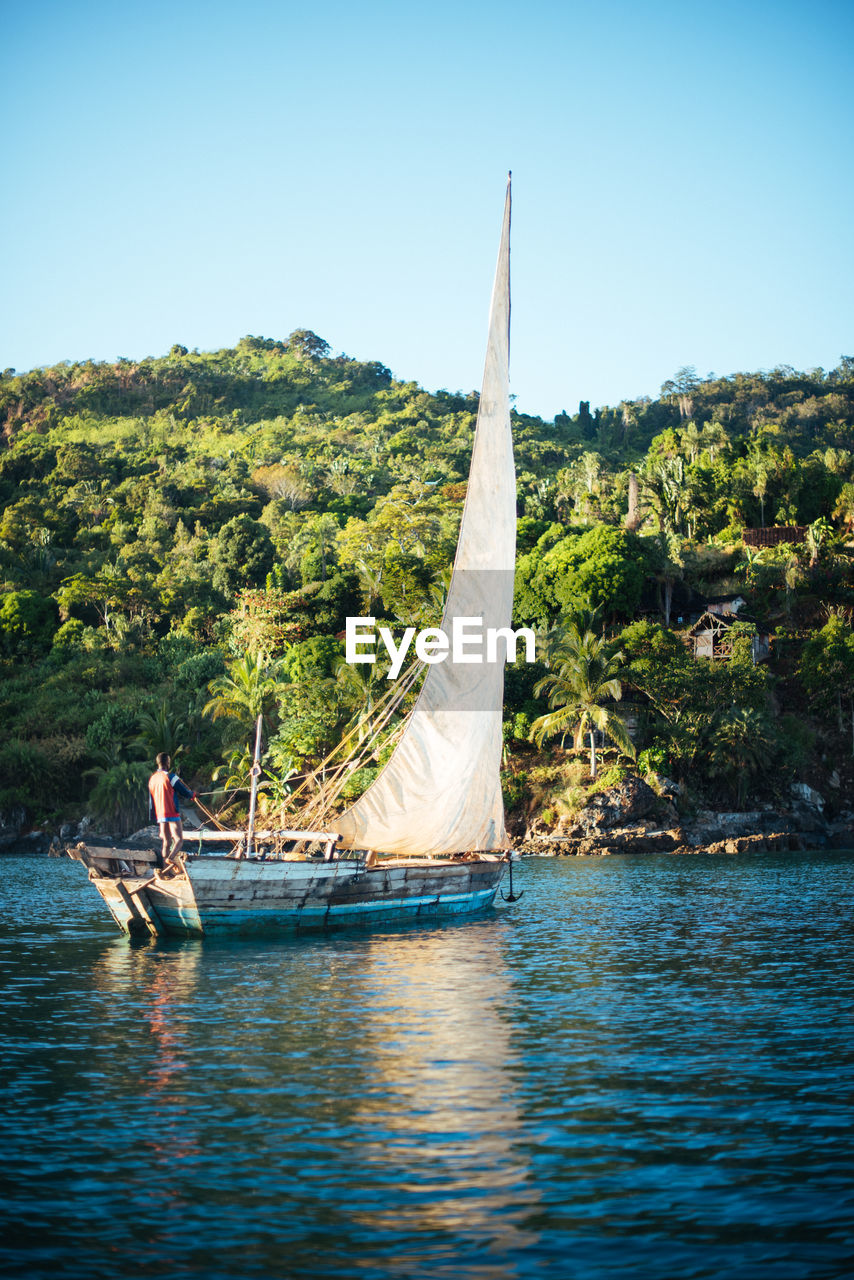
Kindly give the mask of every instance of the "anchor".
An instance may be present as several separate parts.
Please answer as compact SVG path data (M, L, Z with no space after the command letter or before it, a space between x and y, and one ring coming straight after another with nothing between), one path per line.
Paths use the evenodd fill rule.
M512 903L516 902L524 895L524 891L514 895L513 888L513 863L512 857L508 859L509 867L509 894L505 895L501 890L501 896L504 901Z

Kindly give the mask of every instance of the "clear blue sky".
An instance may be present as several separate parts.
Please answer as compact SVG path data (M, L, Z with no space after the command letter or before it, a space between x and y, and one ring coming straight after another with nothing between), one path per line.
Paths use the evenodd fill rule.
M5 190L0 211L4 297L0 322L0 364L21 370L61 360L163 354L174 341L205 350L233 344L247 332L276 338L306 326L352 357L383 360L396 376L454 390L479 387L506 170L514 170L512 389L522 410L543 415L650 394L682 364L723 373L787 364L831 367L852 350L854 158L854 4L840 0L729 3L511 0L299 4L286 0L97 3L92 0L5 0L0 54Z

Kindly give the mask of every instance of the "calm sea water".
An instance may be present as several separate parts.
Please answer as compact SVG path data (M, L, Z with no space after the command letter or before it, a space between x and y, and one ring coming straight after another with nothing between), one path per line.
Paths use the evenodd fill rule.
M802 1279L854 1275L854 958L851 954L854 854L526 861L518 870L525 898L476 922L250 943L131 943L119 934L77 863L5 858L0 865L2 1187L0 1265L20 1277L345 1277L352 1278L701 1277Z

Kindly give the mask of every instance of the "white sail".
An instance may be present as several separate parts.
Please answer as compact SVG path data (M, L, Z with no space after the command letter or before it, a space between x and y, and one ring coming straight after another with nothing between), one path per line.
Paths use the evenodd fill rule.
M504 650L499 644L497 660L480 663L446 661L430 666L415 706L395 752L374 783L357 802L335 821L343 845L401 855L434 855L471 850L503 849L506 845L500 777ZM516 490L509 407L509 332L510 310L509 257L511 195L508 181L500 248L492 298L486 359L466 499L442 628L450 637L454 618L482 619L483 628L509 628L511 622L516 523Z

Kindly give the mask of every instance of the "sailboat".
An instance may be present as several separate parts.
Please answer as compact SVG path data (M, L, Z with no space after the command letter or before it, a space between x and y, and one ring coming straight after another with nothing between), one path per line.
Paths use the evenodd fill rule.
M450 660L429 663L414 706L388 762L361 798L323 827L256 832L241 848L186 857L182 873L168 880L151 871L155 853L88 843L70 852L88 867L89 877L123 932L163 935L212 935L469 915L491 907L512 856L506 835L500 778L504 665L512 613L516 526L516 490L509 403L510 241L511 195L509 178L491 304L486 357L466 497L441 630L448 636L459 622L500 638L485 662L465 652ZM204 844L217 841L218 833L207 832Z

